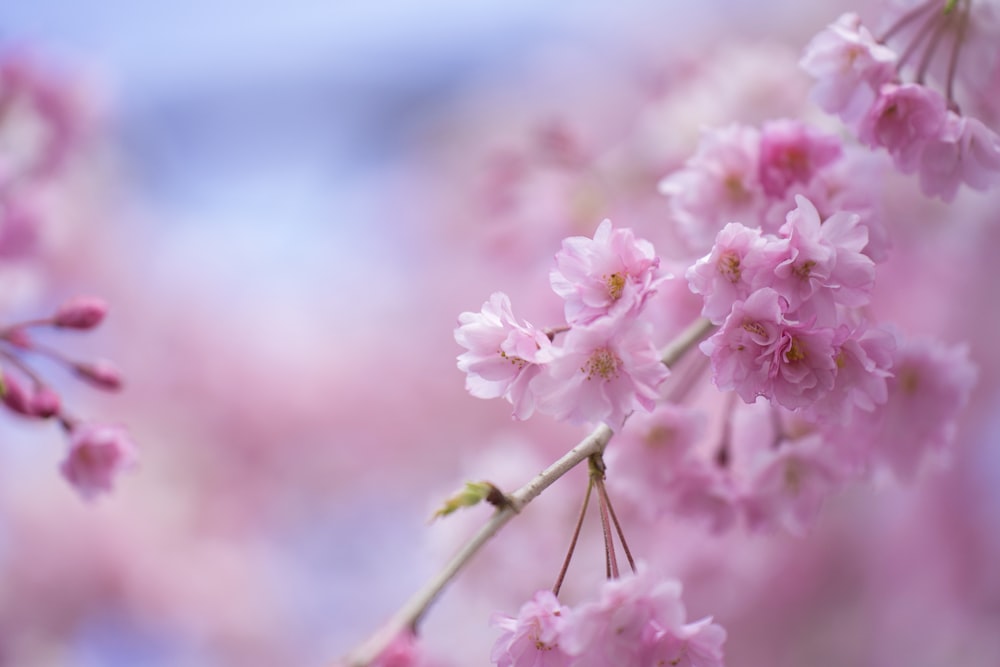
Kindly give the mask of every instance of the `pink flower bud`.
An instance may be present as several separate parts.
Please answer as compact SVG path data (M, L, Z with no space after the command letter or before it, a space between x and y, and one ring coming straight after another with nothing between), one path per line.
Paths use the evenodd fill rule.
M108 307L106 302L96 297L79 296L69 300L60 306L53 319L53 324L58 327L85 330L93 328L100 324L107 312Z
M113 391L121 390L122 382L122 378L118 369L108 361L100 360L93 363L76 363L73 367L74 372L80 377L98 388Z
M135 445L122 427L98 424L81 424L73 427L70 436L70 449L60 468L63 475L87 501L102 493L111 491L117 474L136 466L137 460L137 453Z
M31 399L29 394L17 378L7 373L3 373L3 380L4 387L3 396L3 401L6 406L13 411L26 416L32 416L31 403Z
M13 411L24 416L46 419L59 413L61 402L59 395L48 387L39 387L33 392L26 388L16 377L9 374L4 374L3 381L4 386L3 401L6 406Z
M59 395L49 387L41 387L31 398L30 403L30 407L34 416L45 419L57 415L61 407L61 400Z

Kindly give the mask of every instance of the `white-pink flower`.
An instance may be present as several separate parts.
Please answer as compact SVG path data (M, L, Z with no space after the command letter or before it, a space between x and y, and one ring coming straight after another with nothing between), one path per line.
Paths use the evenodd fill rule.
M645 567L640 566L638 574L626 574L621 579L611 580L603 584L599 601L583 604L574 609L570 622L563 634L563 649L574 656L573 667L643 667L649 664L649 655L658 636L665 629L679 628L684 624L685 610L680 598L682 587L676 580L659 580Z
M723 391L733 390L747 403L753 403L758 396L764 396L789 409L805 407L831 389L836 375L835 351L832 345L834 332L830 329L812 327L810 323L803 324L786 318L787 301L772 288L763 288L751 294L745 302L736 302L730 315L717 333L701 344L702 351L711 357L715 384Z
M532 383L540 411L571 423L604 422L617 432L622 426L627 416L638 407L651 411L659 396L658 387L669 374L652 341L649 323L628 319L602 318L587 326L575 326L566 334L561 347L555 349L555 358Z
M896 54L893 50L876 41L867 28L863 26L857 14L847 13L814 37L807 46L800 62L801 68L817 79L813 94L819 106L829 113L839 114L845 121L852 122L858 119L871 105L880 86L895 79Z
M491 661L498 667L569 667L572 658L560 648L561 635L568 624L570 609L560 603L550 590L537 591L532 599L522 606L516 618L500 614L494 615L490 623L503 631L492 648Z
M919 84L898 85L890 83L882 86L874 103L861 120L858 129L858 139L873 148L884 147L889 151L897 168L904 173L912 173L918 168L922 152L929 142L939 137L947 116L947 106L944 97L935 90Z
M786 224L780 230L788 236L787 255L779 260L770 279L761 280L760 284L772 287L788 301L788 308L799 320L814 317L824 326L834 326L837 322L836 303L851 307L862 306L868 302L875 277L874 262L862 252L868 244L868 231L856 214L840 211L825 220L821 219L815 206L806 197L796 196L797 208L788 213Z
M735 302L745 300L760 281L759 273L771 275L784 254L787 242L763 236L759 228L747 227L740 223L728 223L718 234L710 253L691 266L686 273L691 291L705 298L702 315L717 324L723 322L730 312Z
M668 667L723 667L724 663L723 645L727 635L726 630L714 622L710 616L688 624L676 629L663 630L653 640L648 661L643 664Z
M70 433L69 452L60 467L62 473L84 499L90 500L101 494L112 491L115 480L119 474L136 466L138 459L137 449L126 431L120 426L90 423L74 425Z
M652 245L647 241L635 238L631 229L614 229L610 220L604 220L596 230L593 239L585 237L572 237L564 239L561 250L555 256L557 267L549 274L553 290L565 300L565 315L569 324L587 324L604 315L621 316L637 313L663 277L659 269L659 260Z
M958 187L963 183L976 190L985 190L1000 181L1000 137L979 120L949 111L941 131L935 139L928 142L920 154L919 175L921 189L926 195L939 197L945 201L951 201L957 193Z
M535 409L535 398L530 388L531 381L552 357L552 343L545 334L528 323L521 324L514 318L509 298L503 292L495 292L478 313L464 311L459 317L459 326L455 331L455 341L469 350L458 357L458 368L467 373L466 388L472 395L481 398L503 397L513 405L513 416L519 419L527 419Z

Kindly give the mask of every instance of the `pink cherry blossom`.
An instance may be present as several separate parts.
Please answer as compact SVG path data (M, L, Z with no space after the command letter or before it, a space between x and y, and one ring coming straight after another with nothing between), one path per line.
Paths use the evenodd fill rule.
M929 142L920 155L919 173L921 190L927 195L939 197L945 201L951 201L955 196L959 187L963 183L977 190L985 190L1000 180L1000 137L977 119L949 111L941 132L935 140Z
M70 434L69 451L60 468L63 475L76 489L84 499L90 500L102 493L111 491L115 480L119 474L136 466L138 458L137 450L130 437L122 427L102 424L89 423L74 425Z
M563 634L562 645L565 651L574 657L573 667L641 667L649 664L649 653L662 630L682 627L686 611L680 597L682 588L678 581L659 579L641 565L637 574L628 574L619 579L609 581L604 584L598 601L583 604L575 608L569 623Z
M727 636L726 630L714 622L710 616L697 621L683 625L679 628L661 631L654 639L647 664L656 666L685 667L724 667L723 645Z
M715 384L723 391L734 390L747 403L753 403L758 396L765 396L790 409L805 407L832 388L836 372L835 352L832 344L834 332L830 329L814 327L789 320L785 316L788 306L787 301L772 288L762 288L749 296L745 302L736 302L730 315L719 331L701 345L701 350L711 357Z
M812 416L819 421L835 421L845 424L851 423L855 409L870 413L887 401L887 379L893 375L890 370L896 346L895 337L885 330L861 326L852 331L847 327L838 329L835 340L837 373L833 389L810 407Z
M725 224L734 221L750 221L755 219L764 200L764 194L759 178L760 146L760 133L756 128L735 124L723 128L707 131L703 135L696 152L680 170L664 178L659 185L660 192L670 198L670 211L695 250L705 250Z
M467 373L466 388L472 395L481 398L503 397L514 406L513 417L526 420L535 410L535 397L530 388L531 381L552 357L552 345L548 337L529 323L520 324L514 317L509 299L503 292L496 292L484 303L480 313L464 312L459 317L460 326L455 330L455 341L469 350L458 357L458 368Z
M877 91L881 85L894 80L897 56L894 51L876 41L857 14L846 13L813 38L806 48L799 65L817 80L814 90L814 99L826 112L838 114L849 123L857 120L871 105Z
M921 154L929 141L939 137L946 118L947 106L944 97L935 90L919 84L898 85L889 83L882 86L874 103L862 119L858 129L859 140L874 148L883 147L890 152L897 168L904 173L912 173L919 167Z
M702 315L717 324L725 320L736 301L744 300L761 280L757 277L760 272L772 273L785 250L786 242L764 237L759 229L747 227L740 223L729 223L719 233L710 253L696 262L686 273L691 291L705 298Z
M749 526L756 529L763 527L781 526L795 534L802 534L812 523L819 511L824 500L847 479L846 458L842 462L835 449L818 433L795 440L782 440L779 446L762 453L756 458L744 503L744 507Z
M840 141L837 137L819 131L800 121L787 119L779 119L765 124L761 130L759 168L760 182L767 197L782 198L793 184L808 184L819 170L840 158L843 152Z
M491 622L503 631L496 641L491 654L491 661L498 667L569 667L572 658L560 648L561 635L567 626L571 609L559 603L552 591L544 590L536 593L533 598L522 606L516 618L500 614L494 615Z
M604 315L619 316L639 311L661 278L659 260L651 243L636 238L630 228L614 229L609 220L604 220L597 229L592 239L585 237L571 237L564 240L561 249L556 255L556 268L552 270L550 277L553 290L565 300L565 317L569 324L587 324Z
M797 208L789 213L782 232L788 235L787 254L775 267L772 281L760 281L777 290L788 302L788 310L796 313L797 318L817 317L820 323L832 327L837 321L836 304L855 307L868 303L875 276L874 263L863 251L868 241L867 228L861 224L858 215L841 211L822 221L815 207L806 197L797 196Z
M964 346L949 346L928 337L900 340L892 366L893 377L887 380L888 398L882 407L862 419L854 431L868 442L875 460L886 464L899 478L908 479L913 477L926 459L944 456L955 437L959 413L967 402L978 373L968 358L968 349Z
M587 326L576 326L569 331L545 372L533 380L532 388L537 395L540 411L571 423L590 423L603 421L616 431L622 427L627 416L635 409L651 410L659 396L657 388L669 374L650 338L651 330L647 322L602 318Z

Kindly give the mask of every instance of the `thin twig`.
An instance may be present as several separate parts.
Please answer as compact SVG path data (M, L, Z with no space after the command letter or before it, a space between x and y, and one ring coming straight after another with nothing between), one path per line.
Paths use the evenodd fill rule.
M625 538L623 530L613 508L610 497L604 484L603 480L597 480L598 493L603 496L624 552L633 573L637 573L635 562Z
M581 530L586 513L592 489L594 485L593 478L588 478L588 483L585 495L578 518L566 556L555 583L552 590L553 594L558 596L574 552Z

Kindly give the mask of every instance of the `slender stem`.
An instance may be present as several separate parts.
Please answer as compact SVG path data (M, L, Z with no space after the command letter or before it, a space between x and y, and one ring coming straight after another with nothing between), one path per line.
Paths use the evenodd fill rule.
M916 77L916 83L923 85L932 58L939 44L951 21L952 15L948 13L939 23L936 27L924 52L921 59Z
M674 339L660 350L661 361L669 367L673 367L689 350L705 338L716 328L707 318L698 318Z
M574 552L579 537L591 494L594 482L592 477L588 477L588 483L584 498L578 518L566 556L555 583L552 590L554 595L558 596Z
M964 40L966 30L968 26L971 9L966 1L963 7L958 26L956 35L954 37L946 78L946 98L949 108L956 107L954 96L954 82L958 64L961 45Z
M921 14L930 9L932 9L937 0L916 7L902 17L882 35L876 39L883 44L900 30L917 18Z
M497 509L488 521L461 549L446 565L419 590L378 630L347 656L342 663L335 663L336 667L366 667L404 630L415 629L428 609L446 587L485 544L525 506L553 483L577 465L594 455L601 455L614 433L606 424L601 424L572 449L526 484L509 496L510 504ZM669 367L673 366L693 347L708 335L714 327L708 319L699 318L660 351L661 361Z
M927 18L897 60L896 71L900 72L909 60L928 36L934 29L939 19L936 13L931 13Z
M615 513L604 483L603 478L596 481L598 492L603 498L609 512L623 549L631 569L635 574L637 571L635 562L624 535L624 532Z
M619 577L619 571L610 522L606 499L606 495L599 491L598 498L599 502L600 516L605 549L606 563L606 577L610 579ZM603 486L603 482L595 476L595 483Z
M47 386L41 377L22 359L9 351L0 349L0 357L4 358L23 373L32 383L38 389Z

